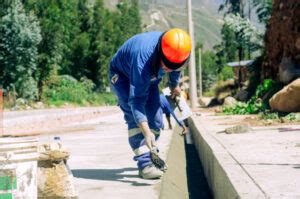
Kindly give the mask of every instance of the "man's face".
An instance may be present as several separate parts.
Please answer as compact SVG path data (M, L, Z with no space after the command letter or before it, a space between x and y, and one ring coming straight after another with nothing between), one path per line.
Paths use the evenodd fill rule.
M164 64L162 60L161 59L160 64L165 73L169 73L172 72L172 69L170 69Z

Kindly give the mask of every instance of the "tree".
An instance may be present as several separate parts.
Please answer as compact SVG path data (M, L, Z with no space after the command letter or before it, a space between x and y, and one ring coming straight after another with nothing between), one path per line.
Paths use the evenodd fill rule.
M249 49L242 43L240 43L236 40L238 36L236 32L225 23L224 23L222 28L221 31L222 39L222 43L219 45L215 46L215 47L217 54L216 64L221 68L223 67L226 62L231 61L235 61L238 57L240 60L244 59L245 55L245 49ZM244 17L244 1L242 0L225 0L225 2L219 7L219 11L224 11L222 10L227 9L224 15L224 19L228 15L235 14L233 15L238 15Z
M227 62L239 60L240 61L246 59L251 59L252 54L256 51L262 49L263 43L263 34L253 25L251 23L248 19L244 18L239 14L227 14L224 18L225 23L223 25L221 32L222 37L222 41L220 45L215 46L217 54L217 63L220 67L219 68Z
M91 12L92 10L90 6L88 6L88 1L86 0L79 0L78 3L78 15L80 26L80 31L83 32L87 32L91 26L92 12Z
M255 26L251 24L251 22L247 19L242 18L239 14L233 15L235 14L230 14L225 17L225 26L226 26L232 31L233 31L236 36L236 41L239 45L238 44L238 48L243 48L244 50L247 45L251 51L252 52L256 50L261 49L263 45L263 33L258 30ZM245 57L245 55L241 56Z
M271 15L272 9L272 0L253 0L253 4L256 9L256 11L258 18L260 22L266 24L268 21Z
M87 0L79 0L77 6L77 18L76 23L73 24L79 26L75 29L77 34L71 37L68 53L64 56L66 56L64 65L59 73L72 75L74 77L79 80L83 77L87 77L88 70L87 68L88 62L88 58L91 52L90 53L91 38L89 32L92 25L92 13L93 9L91 5L89 5Z
M227 11L225 11L225 15L230 14L230 13L233 14L241 14L239 15L244 16L244 1L242 0L225 0L224 4L221 4L219 8L219 11L223 11L226 7L227 9Z
M204 91L208 91L215 82L216 82L217 78L218 71L217 67L219 67L215 64L216 62L216 58L215 54L211 51L205 51L202 56L202 60L203 66L202 73L203 89Z
M138 10L138 5L136 0L128 1L123 1L117 5L118 10L115 12L110 12L104 8L103 4L103 0L96 0L92 12L92 16L91 25L88 32L90 40L90 46L89 55L87 59L87 71L86 76L90 79L96 84L97 89L101 91L105 89L109 84L107 75L108 73L109 62L119 46L128 39L132 36L140 31L140 18Z
M33 10L36 14L40 22L41 28L41 33L43 39L39 45L38 52L39 52L38 59L38 64L37 71L36 75L38 80L39 96L41 95L43 86L48 79L51 78L51 75L57 74L60 70L64 70L64 67L68 67L70 63L69 58L72 41L79 31L79 26L77 23L77 0L70 1L66 0L53 0L45 1L33 0L25 1L25 6L27 10Z
M101 63L101 59L99 59L101 49L97 47L99 47L99 43L101 43L102 33L104 25L105 18L105 14L106 10L104 9L103 0L96 0L92 10L92 14L91 25L88 32L90 38L89 53L87 59L87 65L86 76L94 82L97 88L101 87L100 86L101 78L99 71L100 71Z
M41 40L40 27L36 17L35 17L33 13L26 13L22 4L19 0L13 0L10 7L9 7L5 16L3 16L0 22L0 68L3 68L3 88L14 86L19 97L30 99L34 100L37 96L37 87L36 80L33 75L36 71L37 53L37 47Z
M0 9L0 18L7 14L8 9L11 4L11 0L0 0L0 6L1 4Z
M141 19L139 13L138 1L137 0L133 0L129 1L130 0L125 0L118 4L118 9L120 13L119 16L118 22L117 22L120 28L121 34L122 35L120 39L122 41L124 41L128 39L135 34L141 32Z

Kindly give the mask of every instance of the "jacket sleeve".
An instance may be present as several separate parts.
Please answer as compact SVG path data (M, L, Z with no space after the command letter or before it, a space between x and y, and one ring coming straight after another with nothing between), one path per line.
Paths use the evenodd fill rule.
M181 72L179 71L173 71L169 73L169 87L173 88L179 85L180 78Z
M137 124L148 120L147 119L145 109L146 102L148 98L149 89L151 76L151 71L147 70L146 63L143 61L144 59L138 57L138 58L133 64L131 68L130 75L129 80L130 78L130 87L128 103L131 108L132 113Z

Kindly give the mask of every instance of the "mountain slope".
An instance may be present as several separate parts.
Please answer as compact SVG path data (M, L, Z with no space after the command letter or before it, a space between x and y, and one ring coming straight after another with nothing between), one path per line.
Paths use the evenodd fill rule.
M163 31L173 27L177 27L187 29L187 17L186 0L140 0L140 11L142 18L143 27L144 31L160 30ZM195 42L196 43L202 43L205 49L210 49L216 44L220 43L221 40L220 31L222 24L222 17L217 11L220 2L220 0L211 1L207 0L192 1Z

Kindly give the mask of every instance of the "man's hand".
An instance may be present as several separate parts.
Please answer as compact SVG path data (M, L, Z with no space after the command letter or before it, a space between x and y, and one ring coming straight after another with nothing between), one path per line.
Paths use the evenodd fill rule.
M156 145L155 136L152 132L150 133L149 133L144 136L145 138L145 143L147 147L148 147L150 151L155 148L156 148Z
M139 126L141 129L145 139L145 143L147 147L148 147L150 151L154 148L156 147L155 135L152 133L149 127L147 122L141 122L139 125Z
M176 97L176 96L180 96L181 90L179 86L177 86L173 88L170 88L171 92L171 97L172 99Z
M188 128L184 125L182 126L182 130L181 134L182 136L187 134L188 130Z

